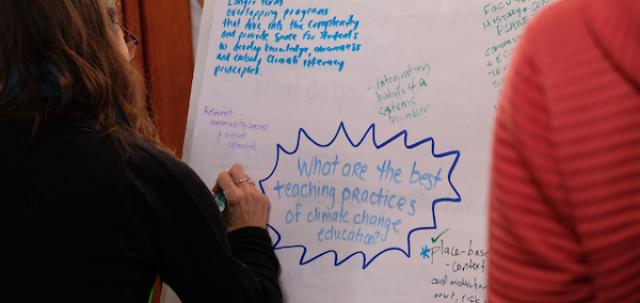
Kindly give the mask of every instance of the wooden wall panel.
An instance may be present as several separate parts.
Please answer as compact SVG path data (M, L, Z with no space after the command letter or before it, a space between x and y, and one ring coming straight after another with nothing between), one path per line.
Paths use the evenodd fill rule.
M157 120L161 136L165 143L181 156L187 117L194 62L191 27L190 6L189 0L142 0L145 63L150 87L151 104Z
M158 125L163 142L181 156L187 117L194 62L191 27L190 4L189 0L122 0L122 7L124 23L126 27L140 38L141 42L135 60L145 75L149 92L150 108Z

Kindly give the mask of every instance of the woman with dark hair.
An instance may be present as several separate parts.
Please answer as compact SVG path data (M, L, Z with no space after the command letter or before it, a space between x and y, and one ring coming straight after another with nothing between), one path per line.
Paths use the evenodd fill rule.
M157 275L174 289L184 302L214 302L218 300L237 302L278 302L282 300L277 278L279 266L266 230L269 202L237 164L219 176L215 190L224 191L229 204L223 221L211 193L193 171L166 151L147 112L143 81L136 69L129 63L135 41L125 41L127 33L118 23L113 2L105 0L1 0L0 5L0 168L0 223L2 227L0 268L4 278L1 295L13 302L57 301L74 302L144 302Z

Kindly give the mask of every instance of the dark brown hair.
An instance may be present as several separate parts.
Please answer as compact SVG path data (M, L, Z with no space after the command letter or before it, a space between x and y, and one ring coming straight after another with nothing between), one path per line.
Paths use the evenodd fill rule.
M115 8L112 0L0 0L0 116L11 116L32 119L35 129L56 115L64 115L70 112L114 134L127 127L136 135L161 147L155 126L148 113L143 79L138 71L118 50L117 40L122 33L114 20Z

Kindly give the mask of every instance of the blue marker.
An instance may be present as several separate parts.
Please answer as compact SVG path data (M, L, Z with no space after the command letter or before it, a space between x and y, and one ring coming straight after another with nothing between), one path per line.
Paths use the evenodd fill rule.
M214 199L218 208L221 214L227 207L228 205L228 202L225 195L223 191L219 191L221 192L216 193L214 197Z

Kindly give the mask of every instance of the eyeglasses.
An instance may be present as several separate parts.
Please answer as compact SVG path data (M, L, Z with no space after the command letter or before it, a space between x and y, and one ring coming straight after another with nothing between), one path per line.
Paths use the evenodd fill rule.
M128 49L129 55L129 61L132 61L135 57L137 49L139 44L139 40L138 37L128 30L123 26L116 22L121 28L124 35L125 42Z
M132 61L135 57L138 45L139 45L139 41L138 37L123 26L119 23L116 14L115 8L111 8L109 11L109 17L113 23L119 26L122 31L126 45L128 49L129 55L129 61Z

